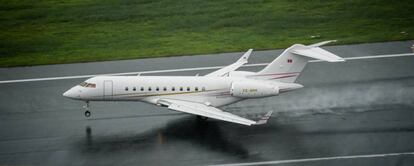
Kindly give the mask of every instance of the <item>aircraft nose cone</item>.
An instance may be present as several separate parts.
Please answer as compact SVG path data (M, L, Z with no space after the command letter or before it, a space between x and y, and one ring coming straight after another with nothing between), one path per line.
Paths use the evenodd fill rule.
M70 90L68 90L62 94L64 97L70 97Z
M68 90L62 94L64 97L71 98L76 98L76 96L74 92L73 93L73 89L70 89Z

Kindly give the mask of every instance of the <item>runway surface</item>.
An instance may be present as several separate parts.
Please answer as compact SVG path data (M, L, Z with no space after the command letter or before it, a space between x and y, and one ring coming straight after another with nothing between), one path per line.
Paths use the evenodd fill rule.
M61 94L66 90L84 80L84 78L77 78L27 82L0 83L0 165L219 165L223 164L246 165L268 164L273 165L414 165L414 56L395 57L350 60L344 63L313 62L308 64L298 81L306 87L293 92L270 98L246 100L223 108L228 111L251 119L272 109L275 113L266 125L249 127L213 120L198 122L194 116L173 112L166 109L138 102L99 102L91 103L92 117L88 119L83 116L82 102L66 99ZM243 53L224 53L222 54L88 63L10 68L0 68L0 81L70 76L76 76L143 71L153 71L184 68L192 68L227 65L236 60ZM348 58L378 55L392 55L412 52L410 48L414 41L406 41L324 47L340 56ZM249 62L254 64L269 62L284 50L255 51ZM202 75L214 70L191 70L178 72L155 73L147 75ZM245 67L243 70L257 71L260 67Z

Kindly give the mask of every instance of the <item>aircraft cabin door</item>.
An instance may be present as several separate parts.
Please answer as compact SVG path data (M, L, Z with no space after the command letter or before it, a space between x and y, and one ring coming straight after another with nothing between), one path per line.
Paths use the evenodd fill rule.
M104 82L103 95L103 99L107 100L111 100L112 99L113 91L113 82L110 80L105 80Z

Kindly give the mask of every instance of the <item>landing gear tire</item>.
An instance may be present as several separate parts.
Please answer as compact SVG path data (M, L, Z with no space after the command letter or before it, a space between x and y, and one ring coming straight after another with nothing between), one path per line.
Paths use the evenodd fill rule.
M85 111L84 115L85 113L85 117L90 117L91 113L90 111Z

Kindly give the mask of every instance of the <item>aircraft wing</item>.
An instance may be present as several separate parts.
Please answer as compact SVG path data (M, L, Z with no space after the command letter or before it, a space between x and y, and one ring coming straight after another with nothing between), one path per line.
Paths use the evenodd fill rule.
M228 66L222 68L206 75L204 76L211 77L221 77L225 76L229 74L229 72L234 71L240 67L248 62L248 59L253 50L251 49L249 49L246 53L245 52L241 58L240 58L234 63Z
M270 112L263 117L258 121L257 122L252 120L251 120L226 112L214 107L199 103L192 102L179 100L169 99L159 99L157 103L163 106L167 106L169 109L177 111L206 117L219 120L235 123L251 126L249 125L258 125L265 124L271 115L272 112Z

